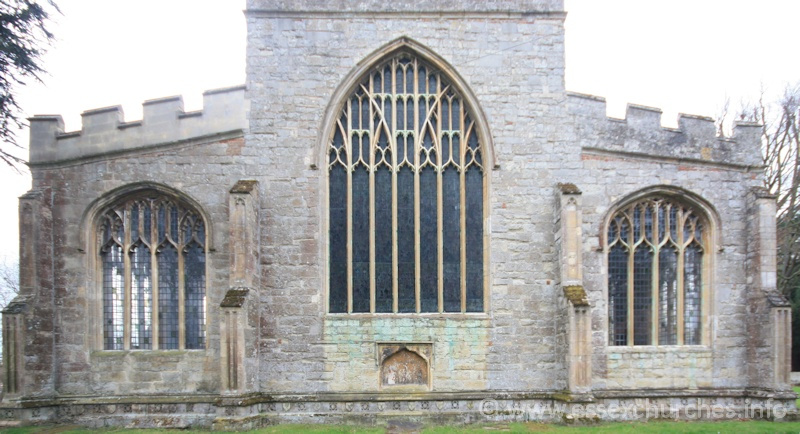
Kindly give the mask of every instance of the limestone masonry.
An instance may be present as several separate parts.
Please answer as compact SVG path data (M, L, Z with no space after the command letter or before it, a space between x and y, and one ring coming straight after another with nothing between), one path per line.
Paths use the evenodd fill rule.
M185 113L180 96L145 101L143 120L125 120L120 106L84 111L81 131L67 132L60 116L44 115L30 118L32 190L20 198L20 294L3 312L4 393L0 416L6 423L68 422L90 426L145 426L243 428L283 422L351 422L383 424L391 419L451 423L502 420L653 417L649 406L669 407L676 418L688 406L721 406L728 418L779 417L796 412L789 376L790 308L776 289L775 198L762 189L759 125L739 123L732 137L716 137L713 119L681 114L677 129L662 128L659 109L629 104L625 119L608 119L604 99L564 89L564 12L562 0L435 1L247 0L247 82L244 86L207 91L202 111ZM625 411L593 413L588 406Z

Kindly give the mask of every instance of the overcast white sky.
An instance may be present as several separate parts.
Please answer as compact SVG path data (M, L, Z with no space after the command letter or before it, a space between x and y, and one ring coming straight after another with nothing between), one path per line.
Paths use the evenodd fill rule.
M734 102L757 97L762 82L771 95L779 94L785 85L800 80L800 56L796 56L797 22L800 18L800 1L783 0L565 0L568 13L566 45L567 89L607 97L610 115L622 117L627 102L663 108L665 125L675 125L678 112L714 116L727 96ZM245 37L244 0L57 0L63 14L51 28L59 39L44 58L44 66L49 72L43 85L35 84L19 90L25 117L35 114L62 114L68 131L80 129L80 113L87 109L122 104L127 120L141 119L141 101L182 93L187 111L201 108L203 90L242 84L245 80ZM17 198L30 188L30 179L0 168L0 181L6 187L0 190L0 228L0 256L17 256ZM20 133L20 143L27 143L27 132Z

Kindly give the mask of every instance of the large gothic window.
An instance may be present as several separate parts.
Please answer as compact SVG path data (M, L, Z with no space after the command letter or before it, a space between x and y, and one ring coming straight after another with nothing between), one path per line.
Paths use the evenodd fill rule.
M175 200L156 192L142 192L118 202L103 212L98 229L98 238L102 280L103 318L103 346L105 350L205 349L206 327L205 254L206 238L204 221L197 212Z
M610 222L607 236L609 345L700 345L701 341L703 274L707 252L707 225L699 213L691 207L670 198L657 196L644 199L629 205L616 212Z
M401 53L383 62L361 81L344 105L330 137L328 149L329 195L329 312L334 313L383 313L482 312L484 308L484 249L483 232L484 210L484 170L481 144L470 111L457 91L440 72L411 54Z

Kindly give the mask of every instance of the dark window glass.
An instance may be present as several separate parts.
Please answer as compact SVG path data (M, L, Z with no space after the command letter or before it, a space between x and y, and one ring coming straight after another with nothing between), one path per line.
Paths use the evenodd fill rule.
M414 175L410 167L406 166L398 171L397 178L397 184L398 198L397 205L398 227L397 231L398 249L398 309L400 313L416 312L415 277L415 261L414 204Z
M345 102L328 144L329 198L329 313L391 313L482 312L484 308L484 201L482 149L476 126L456 89L440 73L409 53L404 52L387 59L369 73Z
M187 349L204 349L205 347L205 271L205 256L203 248L194 243L187 248L185 260L185 336Z
M634 345L651 345L652 303L652 260L653 254L647 246L640 245L634 253Z
M461 312L461 213L460 174L451 166L445 169L442 174L442 193L443 271L443 284L444 312Z
M390 169L386 166L380 166L374 174L375 188L375 288L376 293L375 308L376 312L388 313L393 311L393 286L392 211L392 175Z
M331 313L343 313L347 311L347 189L347 176L344 166L336 165L331 169L329 180L330 196L329 219L329 259L330 263L329 294L329 307Z
M700 247L697 243L692 243L686 249L684 255L684 287L685 291L684 300L684 343L688 345L699 345L701 342L701 304L702 276L701 272L703 259L703 253Z
M420 284L421 312L438 312L438 252L437 179L435 171L432 167L426 167L419 173L420 197Z
M185 349L205 349L205 227L202 219L184 207L162 197L157 192L145 191L120 201L103 214L99 236L103 291L103 348L107 350L123 350L180 349L181 333L185 333ZM179 323L182 312L186 320L182 330ZM185 306L178 305L182 293L185 300Z
M609 337L612 345L628 345L628 329L627 325L628 307L628 253L622 245L618 244L610 248L608 261L609 271Z
M360 166L352 172L352 251L353 259L352 264L353 276L352 280L353 296L353 312L370 312L370 235L369 214L370 210L369 201L369 175L365 166Z
M484 252L483 241L483 174L478 167L473 166L465 172L466 216L465 234L466 238L466 266L467 312L482 312L484 308L483 281L483 256Z
M632 344L637 345L698 345L702 343L702 293L704 225L693 209L669 198L651 197L629 205L615 214L609 225L606 243L608 249L609 345L627 345L632 342L627 330L633 329ZM632 301L633 311L628 311Z
M659 253L659 345L677 345L677 331L678 317L677 300L678 285L677 272L677 253L676 249L670 246L663 246Z
M170 244L165 244L160 249L157 255L158 261L158 275L159 283L158 287L159 313L159 348L164 349L175 349L179 348L179 317L178 294L179 290L178 285L178 253L174 246Z

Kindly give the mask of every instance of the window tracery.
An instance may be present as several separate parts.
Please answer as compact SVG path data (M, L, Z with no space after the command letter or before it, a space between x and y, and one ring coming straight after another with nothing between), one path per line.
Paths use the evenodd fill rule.
M483 312L484 308L483 222L484 218L484 170L481 144L470 111L457 91L442 74L410 53L402 52L383 62L361 81L345 103L331 136L328 148L329 200L329 313Z
M107 350L205 349L206 306L205 287L205 225L200 215L178 201L155 192L143 192L115 203L102 214L98 228L99 251L102 277L103 309L103 348Z
M702 301L704 271L707 267L707 224L701 214L691 207L669 197L653 196L633 203L616 212L610 222L607 233L609 345L698 345L702 343Z

